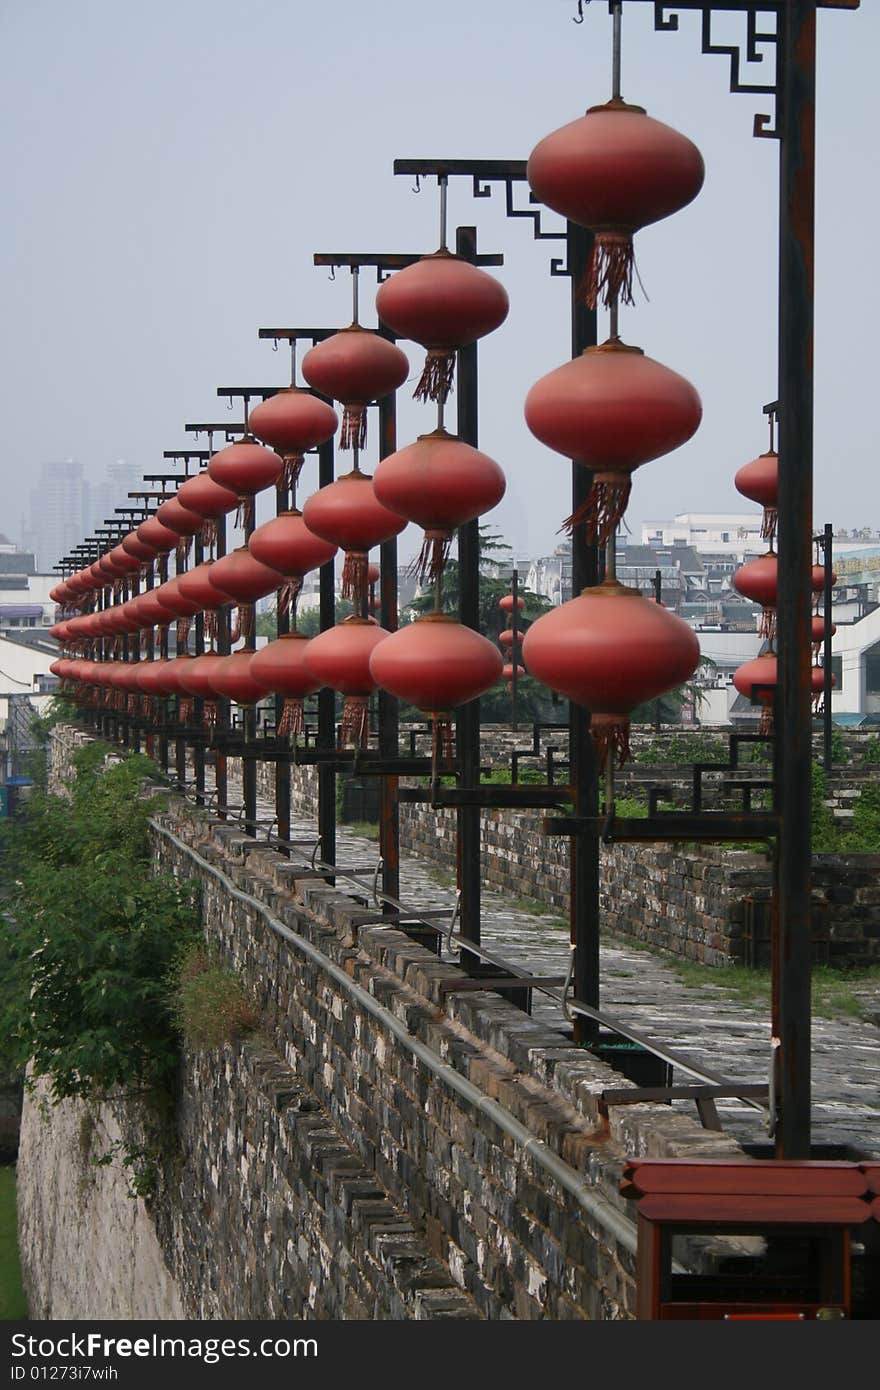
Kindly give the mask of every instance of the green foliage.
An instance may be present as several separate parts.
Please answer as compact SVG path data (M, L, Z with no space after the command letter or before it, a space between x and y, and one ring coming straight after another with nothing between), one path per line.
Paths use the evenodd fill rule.
M838 836L831 808L824 804L828 797L827 775L820 763L812 762L812 849L814 853L833 852L839 849Z
M5 825L0 845L8 915L0 930L0 1032L6 1041L7 1062L21 1066L32 1058L34 1075L49 1078L53 1100L167 1088L176 1062L177 1044L167 998L166 976L183 939L195 933L194 887L168 876L151 876L146 823L156 799L141 795L142 781L153 765L144 757L132 757L104 768L105 750L88 744L75 756L76 772L69 799L36 792L20 820Z
M845 853L880 853L880 784L873 783L862 788L861 794L854 803L852 822L848 830L838 833L836 848Z
M650 743L636 751L633 759L636 763L650 765L688 765L697 762L728 762L728 744L724 739L701 732L655 737Z
M0 1321L28 1318L28 1309L21 1283L17 1239L15 1169L11 1166L2 1166L0 1170Z
M836 726L831 727L830 750L832 763L837 766L850 762L850 751L848 743L842 730Z
M519 784L546 785L546 773L544 768L520 763L518 767L518 780ZM488 775L482 775L480 779L481 784L500 785L510 785L512 780L511 770L509 766L494 767Z
M880 735L875 734L868 737L864 742L861 752L862 762L870 765L880 764Z
M314 607L306 610L297 617L297 630L310 638L319 634L320 628L320 615L318 607ZM338 599L335 608L335 621L339 624L354 613L354 606L350 601L343 599ZM261 617L271 619L271 626L266 629L266 634L274 638L276 631L274 612ZM257 631L262 632L258 621Z
M74 702L67 697L59 694L53 696L45 708L45 712L41 715L35 713L31 721L31 729L43 743L48 739L49 732L59 723L69 723L75 721L77 714L77 708Z
M213 1049L235 1040L254 1030L259 1016L256 1004L235 972L222 963L215 952L200 941L188 945L180 955L171 973L172 1013L179 1031L190 1045L198 1049Z

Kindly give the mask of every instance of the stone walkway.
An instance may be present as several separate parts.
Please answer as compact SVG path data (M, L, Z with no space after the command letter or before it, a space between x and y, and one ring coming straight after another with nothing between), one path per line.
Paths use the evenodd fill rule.
M600 957L601 1011L674 1050L685 1059L738 1082L767 1082L770 1052L769 1008L736 999L723 984L686 985L662 957L620 942L602 945ZM880 1028L864 1020L813 1018L813 1142L817 1147L854 1145L860 1152L880 1159ZM567 927L558 914L527 911L484 886L482 892L481 943L503 958L536 974L565 974L569 959ZM400 901L421 911L452 907L456 896L452 877L425 860L407 853L401 860ZM717 1102L724 1129L744 1145L769 1145L763 1114L737 1100ZM377 842L338 826L336 863L364 865L377 857ZM533 1017L550 1027L571 1033L557 1002L537 992L533 993ZM291 839L316 835L313 819L294 819ZM257 816L271 820L275 807L260 801ZM230 804L241 801L240 789L229 780ZM672 1080L684 1085L693 1080L677 1068ZM675 1103L695 1115L691 1101Z

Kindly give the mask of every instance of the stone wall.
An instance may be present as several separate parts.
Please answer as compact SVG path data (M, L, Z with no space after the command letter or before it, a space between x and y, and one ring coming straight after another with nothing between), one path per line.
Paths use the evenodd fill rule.
M481 992L445 996L441 985L461 979L460 972L392 928L357 925L358 904L339 890L300 876L286 859L173 798L154 832L155 866L201 882L204 932L251 990L260 1009L260 1034L217 1051L182 1058L176 1146L168 1153L158 1190L148 1204L130 1199L100 1172L81 1222L79 1187L91 1173L82 1147L82 1107L52 1108L41 1121L33 1097L27 1100L20 1164L27 1177L22 1213L22 1259L35 1315L151 1317L177 1306L193 1318L630 1318L634 1304L633 1226L618 1187L626 1155L705 1156L740 1152L728 1137L703 1130L688 1116L657 1104L604 1108L601 1091L628 1083L562 1034L531 1020L498 995ZM102 1113L98 1122L109 1138L124 1119ZM70 753L63 731L56 741L59 766ZM143 1264L125 1272L137 1244Z

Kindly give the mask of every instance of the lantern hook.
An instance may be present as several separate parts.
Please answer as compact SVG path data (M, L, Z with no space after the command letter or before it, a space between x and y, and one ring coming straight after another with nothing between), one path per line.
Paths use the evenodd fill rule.
M416 173L415 178L415 182L411 189L412 192L418 194L421 192L421 178L420 174Z
M336 277L336 269L335 265L331 265L329 271L328 278L330 282L335 281Z

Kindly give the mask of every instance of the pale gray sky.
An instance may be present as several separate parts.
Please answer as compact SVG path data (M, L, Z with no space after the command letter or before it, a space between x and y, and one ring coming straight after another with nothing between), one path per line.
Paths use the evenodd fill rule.
M258 326L293 322L342 325L349 319L350 282L312 267L313 250L434 250L437 196L391 174L395 156L526 157L539 138L609 95L608 7L595 0L578 26L574 0L445 0L439 7L394 0L371 6L352 0L156 0L136 7L113 0L0 0L4 79L0 93L0 180L7 196L0 232L5 497L0 528L14 537L39 462L73 456L97 479L108 462L123 456L154 472L164 449L184 446L183 422L224 413L214 391L219 383L284 381L286 359L256 338ZM751 138L752 116L768 99L728 93L728 61L700 55L699 15L683 13L677 35L653 32L653 5L627 6L624 22L623 94L696 140L707 163L705 190L687 210L639 235L636 254L650 299L621 314L622 336L692 380L703 396L704 422L690 445L636 473L630 524L680 511L739 509L732 474L767 445L761 406L775 396L777 143ZM876 420L877 258L880 16L870 0L861 11L819 15L816 408L816 519L844 526L880 525L880 475ZM568 356L566 282L546 274L554 243L533 243L527 221L505 221L501 197L475 202L463 180L450 190L450 222L478 224L482 249L505 252L510 319L482 348L481 444L508 473L508 495L490 519L521 555L549 553L568 508L567 464L531 439L521 408L530 383ZM401 410L401 444L432 425L431 411L410 404ZM718 39L745 34L741 15L719 20ZM363 319L371 324L373 285L363 284Z

